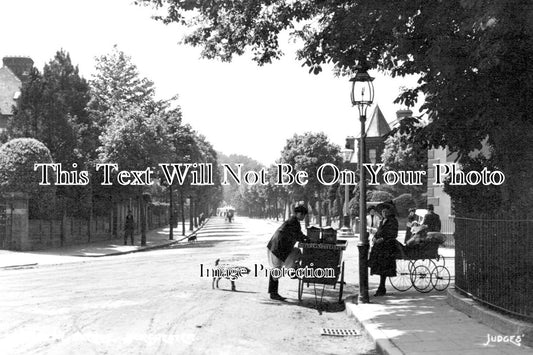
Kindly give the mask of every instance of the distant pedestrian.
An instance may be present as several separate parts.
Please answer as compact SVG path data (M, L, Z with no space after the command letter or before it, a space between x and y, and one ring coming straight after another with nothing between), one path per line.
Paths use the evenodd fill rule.
M127 245L128 236L129 236L131 241L131 245L134 245L134 221L132 213L132 211L128 209L128 213L126 217L124 228L124 245Z
M371 275L380 275L380 284L374 296L382 296L386 294L385 282L387 277L392 277L396 276L396 257L398 250L396 240L398 233L398 222L395 216L395 207L386 203L382 208L382 214L383 218L373 239L373 245L371 250L368 264L370 268Z
M427 227L427 232L440 232L441 228L441 223L440 218L438 214L434 213L434 205L430 204L429 204L427 210L428 208L428 213L426 214L422 223L422 225L428 226Z
M377 231L378 228L380 223L381 219L379 215L376 210L375 206L370 206L367 210L367 231L369 234L369 239L372 239Z
M297 241L304 241L306 235L302 233L300 223L304 219L308 212L307 208L303 206L297 206L294 210L294 215L282 224L276 231L267 245L267 256L271 267L278 269L283 267L294 268L301 254L299 249L294 247ZM283 301L285 298L279 295L278 290L279 280L270 273L268 290L271 299Z
M405 244L409 241L412 236L412 233L411 228L417 225L416 218L416 209L414 208L410 208L409 211L406 224L406 232L405 236L404 243Z

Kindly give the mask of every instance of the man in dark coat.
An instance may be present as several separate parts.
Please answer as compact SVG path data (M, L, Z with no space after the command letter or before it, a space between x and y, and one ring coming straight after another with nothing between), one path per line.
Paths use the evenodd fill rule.
M126 217L124 228L124 245L127 245L127 241L128 237L129 236L131 240L131 245L135 244L134 243L134 221L132 213L132 211L128 209L128 213Z
M438 214L434 213L434 207L431 203L428 206L428 212L425 216L423 221L422 224L427 226L427 232L440 232L441 228L441 223L440 218Z
M386 294L385 282L387 277L392 277L396 276L396 255L398 251L396 240L398 233L398 222L395 216L395 208L391 205L385 205L381 211L383 218L373 239L374 243L371 250L368 264L370 268L371 275L380 275L380 284L376 293L375 296L382 296Z
M294 267L295 263L300 256L300 252L298 248L294 248L296 241L303 241L306 237L301 230L300 222L304 219L308 212L307 208L303 206L297 206L295 209L295 214L281 225L274 234L267 245L268 250L267 255L271 268L280 268L285 265L290 268ZM285 298L279 295L278 290L279 280L270 273L268 290L271 299L283 301Z

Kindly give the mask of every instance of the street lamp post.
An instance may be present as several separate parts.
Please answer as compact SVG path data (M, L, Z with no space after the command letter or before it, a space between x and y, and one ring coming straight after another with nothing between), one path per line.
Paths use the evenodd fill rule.
M353 236L350 226L349 203L349 186L347 183L345 186L344 213L344 217L343 226L340 230L340 235L344 237L348 237ZM343 155L345 166L351 161L354 151L353 149L346 148L341 151Z
M366 231L366 186L364 165L366 153L366 132L365 125L367 108L373 103L374 97L374 88L372 82L375 79L367 73L367 68L361 61L356 67L355 76L350 80L352 83L351 100L353 106L357 106L359 112L360 122L359 165L360 180L359 181L359 210L360 226L359 233L360 233L358 246L359 252L359 303L369 303L368 280L368 258L369 244L368 235Z

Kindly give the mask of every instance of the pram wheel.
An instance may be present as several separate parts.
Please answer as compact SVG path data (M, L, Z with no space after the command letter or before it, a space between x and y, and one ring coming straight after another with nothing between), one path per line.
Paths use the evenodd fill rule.
M389 277L389 281L393 288L401 292L409 290L413 285L411 281L410 270L410 266L411 262L409 260L397 259L396 262L396 267L397 277Z
M411 281L415 289L420 292L424 293L429 292L433 289L431 281L431 273L428 267L424 265L419 265L412 269L411 276Z
M433 288L437 290L438 291L442 291L446 289L449 285L450 281L450 275L449 271L446 267L438 265L432 272L431 275L431 282L433 286Z

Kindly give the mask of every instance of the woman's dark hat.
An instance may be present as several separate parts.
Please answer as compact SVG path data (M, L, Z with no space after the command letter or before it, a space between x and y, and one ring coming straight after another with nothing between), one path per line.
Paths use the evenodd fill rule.
M376 208L377 212L380 213L383 211L381 210L388 209L392 215L397 215L397 212L393 202L391 201L387 201L389 202L384 202L377 205Z
M297 213L300 212L300 213L307 214L308 214L308 210L305 206L299 205L300 206L296 206L294 210L296 214Z

